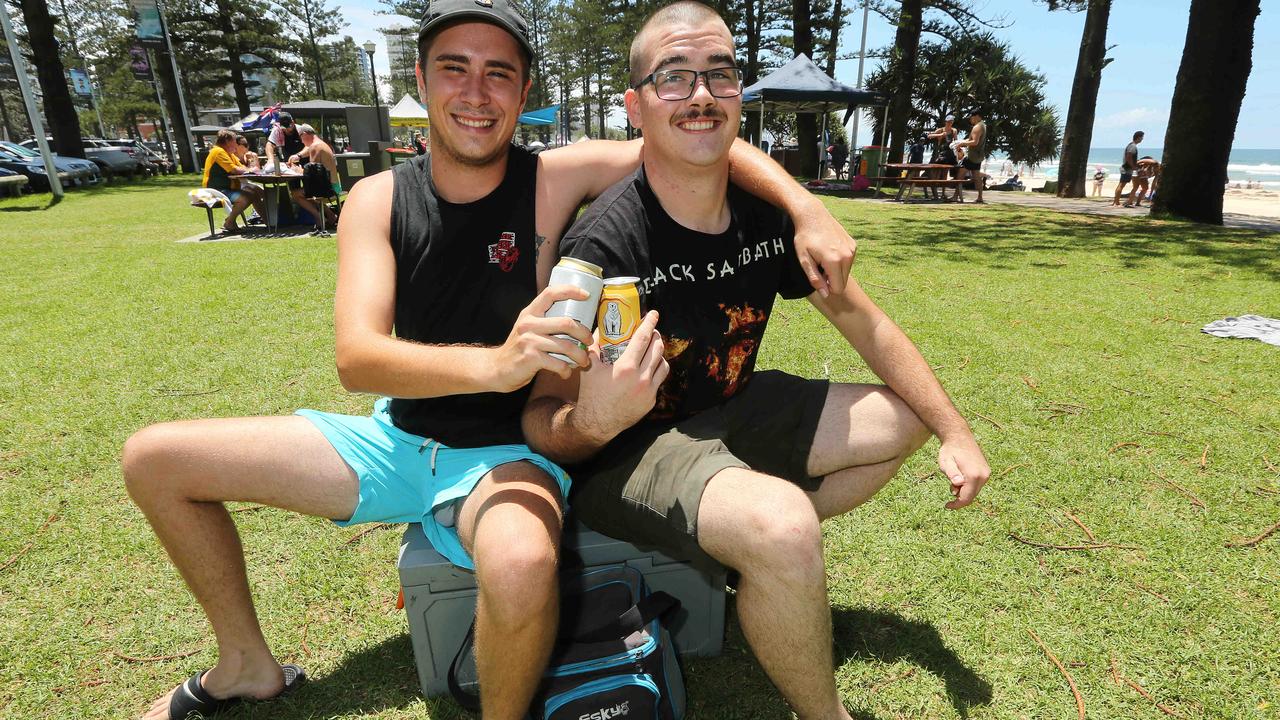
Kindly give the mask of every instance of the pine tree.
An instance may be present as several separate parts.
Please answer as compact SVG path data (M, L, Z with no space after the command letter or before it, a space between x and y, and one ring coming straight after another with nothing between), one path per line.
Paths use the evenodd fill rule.
M42 93L46 128L51 133L57 153L66 156L84 158L85 154L79 121L66 80L60 47L55 35L54 21L44 0L18 0L26 32L26 39L32 53L28 59L36 68L38 82Z

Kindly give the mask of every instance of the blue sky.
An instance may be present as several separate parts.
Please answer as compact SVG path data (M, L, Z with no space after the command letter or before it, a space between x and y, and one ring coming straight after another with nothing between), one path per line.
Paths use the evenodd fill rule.
M1145 130L1147 147L1162 146L1188 21L1190 0L1115 0L1109 24L1107 45L1115 45L1108 55L1116 60L1105 69L1100 90L1092 145L1096 147L1123 147L1136 129ZM1048 12L1043 4L1027 0L973 0L981 17L1003 17L1010 26L993 32L1008 42L1023 62L1046 76L1046 96L1065 120L1085 13ZM1269 11L1265 6L1255 25L1253 66L1234 141L1236 148L1280 148L1280 123L1267 121L1280 113L1280 29L1280 16L1273 1ZM380 76L388 73L384 41L377 29L405 19L376 14L383 6L375 0L358 0L340 5L350 26L343 30L359 43L372 39L379 45L374 61ZM868 20L867 49L887 47L893 40L893 27L873 12ZM863 17L860 8L852 14L841 38L841 54L857 53ZM857 77L857 59L837 62L837 79L853 86ZM876 61L868 60L864 72L869 73ZM868 140L864 124L860 143Z

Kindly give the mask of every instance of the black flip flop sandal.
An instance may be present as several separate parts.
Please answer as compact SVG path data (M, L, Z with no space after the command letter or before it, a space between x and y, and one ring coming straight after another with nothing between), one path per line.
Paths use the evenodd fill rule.
M214 698L203 688L201 681L206 671L201 671L190 678L177 689L170 700L168 720L186 720L193 714L203 718L211 717L247 699L239 697L220 699ZM306 679L306 672L299 666L291 664L282 665L285 679L285 685L282 691L271 699L279 698L292 690Z

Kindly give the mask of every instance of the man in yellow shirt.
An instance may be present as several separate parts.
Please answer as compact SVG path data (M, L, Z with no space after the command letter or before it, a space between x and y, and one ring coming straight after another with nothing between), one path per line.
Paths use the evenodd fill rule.
M241 188L241 182L236 176L245 174L249 169L239 161L235 154L236 136L232 131L224 129L217 134L215 144L205 161L203 172L203 187L219 190L233 202L230 214L222 226L223 231L227 233L235 233L239 231L234 220L252 203L260 216L266 218L266 212L262 203L264 196L262 189L250 183Z

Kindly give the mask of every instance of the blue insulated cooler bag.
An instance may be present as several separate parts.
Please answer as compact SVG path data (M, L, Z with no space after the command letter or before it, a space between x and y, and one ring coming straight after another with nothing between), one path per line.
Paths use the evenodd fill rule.
M560 624L555 645L542 682L529 710L532 720L683 720L685 707L684 681L674 646L661 618L679 606L679 601L665 592L650 593L639 570L623 564L581 570L562 579ZM478 695L465 688L464 676L474 678L473 625L449 670L449 686L455 699L467 709L479 709Z

